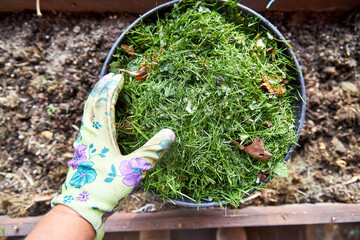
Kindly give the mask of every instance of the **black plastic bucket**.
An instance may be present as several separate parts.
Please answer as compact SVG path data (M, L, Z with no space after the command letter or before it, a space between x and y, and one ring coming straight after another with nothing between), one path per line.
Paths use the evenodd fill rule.
M286 49L286 53L293 62L296 69L291 74L297 79L291 82L298 86L297 91L293 93L297 96L297 101L293 101L295 120L295 124L297 131L297 135L298 139L302 128L305 116L306 103L305 102L306 97L304 80L299 63L293 51L287 43L285 39L278 29L265 18L263 16L249 8L240 4L237 4L239 12L257 17L260 21L260 24L270 31L277 39L282 40L283 45ZM143 21L150 20L156 20L159 14L160 15L167 12L171 12L174 5L182 0L173 0L152 9L141 16L136 20L121 34L112 47L105 61L100 75L100 79L109 72L109 65L113 60L113 55L116 53L117 47L123 43L126 37L127 32L134 28L138 24ZM207 207L216 206L227 203L225 200L222 203L210 201L193 202L192 200L184 198L185 199L172 199L169 201L177 205L189 207ZM294 149L292 146L284 158L284 162L289 160ZM257 190L252 190L247 193L248 196ZM266 182L271 181L270 177ZM219 0L219 4L224 1Z

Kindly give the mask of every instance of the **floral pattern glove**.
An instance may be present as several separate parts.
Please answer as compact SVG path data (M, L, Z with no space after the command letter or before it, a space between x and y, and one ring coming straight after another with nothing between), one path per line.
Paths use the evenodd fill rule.
M63 204L71 208L77 212L93 226L96 232L96 239L102 239L104 234L104 222L110 216L119 208L143 178L147 170L151 169L164 153L171 145L175 138L173 131L168 129L163 129L154 136L143 146L132 153L125 156L121 155L119 148L116 141L115 116L115 106L118 95L123 87L124 81L123 76L110 73L102 78L91 92L85 104L82 125L78 137L73 144L75 149L73 159L68 162L69 170L66 180L62 186L62 192L52 200L52 207L58 204Z

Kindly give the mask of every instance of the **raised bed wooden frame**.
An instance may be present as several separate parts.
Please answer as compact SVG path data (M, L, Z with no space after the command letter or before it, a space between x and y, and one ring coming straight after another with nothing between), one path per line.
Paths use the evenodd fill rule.
M194 229L214 228L237 227L272 226L302 225L317 224L340 223L349 223L360 222L360 204L348 204L327 203L323 204L299 204L276 206L246 207L236 211L232 210L214 209L198 209L184 208L160 212L146 213L117 213L108 219L105 225L106 232L125 232L157 230ZM26 236L41 218L41 216L37 217L11 218L7 216L0 216L0 228L4 228L5 236Z
M170 0L136 0L132 1L124 0L104 0L100 1L96 0L40 0L40 6L41 10L46 11L80 12L126 12L142 14L158 5L168 2ZM344 10L348 10L356 7L360 7L360 1L352 0L299 0L295 1L283 0L276 0L271 6L270 10L277 11L323 11ZM29 10L36 11L36 0L0 0L0 12L9 12ZM240 3L256 11L264 11L270 0L241 0Z
M183 208L161 212L147 213L116 213L105 224L107 232L125 232L153 230L193 229L237 227L272 226L281 226L338 223L349 223L360 222L360 204L346 204L330 203L328 204L300 204L260 207L247 207L236 211L232 210L210 209L199 209L201 210ZM143 13L154 7L168 0L135 0L130 2L126 0L105 0L101 1L95 0L41 0L41 11L87 12L120 12ZM348 10L353 8L360 7L360 1L348 0L302 0L296 1L276 0L270 9L278 11L317 11ZM41 218L41 216L37 217L11 218L7 216L0 216L0 230L3 229L5 236L26 236ZM0 12L20 12L26 10L36 11L35 0L0 0ZM256 11L264 11L269 0L244 0L240 2Z

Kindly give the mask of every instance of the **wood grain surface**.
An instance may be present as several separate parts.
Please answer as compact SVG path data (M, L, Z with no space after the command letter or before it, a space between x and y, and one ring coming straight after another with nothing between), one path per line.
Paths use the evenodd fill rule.
M116 213L106 222L105 226L106 232L127 232L136 231L159 230L192 229L215 228L238 227L280 226L293 225L325 224L332 223L347 223L360 222L360 204L295 204L290 205L259 207L247 207L236 211L232 210L212 209L201 209L181 208L162 212L144 213ZM4 228L5 236L23 236L28 234L41 217L10 218L6 216L0 216L0 228Z

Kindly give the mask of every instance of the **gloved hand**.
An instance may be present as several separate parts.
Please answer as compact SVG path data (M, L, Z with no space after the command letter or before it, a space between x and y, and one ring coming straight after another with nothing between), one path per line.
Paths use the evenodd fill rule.
M132 153L125 156L121 155L119 148L116 141L115 116L115 106L118 95L123 87L124 81L123 76L110 73L102 78L91 92L86 102L83 116L82 125L78 136L73 145L75 150L73 159L68 162L69 170L66 180L63 185L61 194L55 197L52 201L52 207L58 204L63 204L71 208L77 212L93 226L96 232L96 239L102 239L104 232L104 222L110 216L120 207L135 188L138 183L142 180L147 170L151 169L169 147L175 139L175 135L172 130L164 129L159 132L153 137L143 146Z

